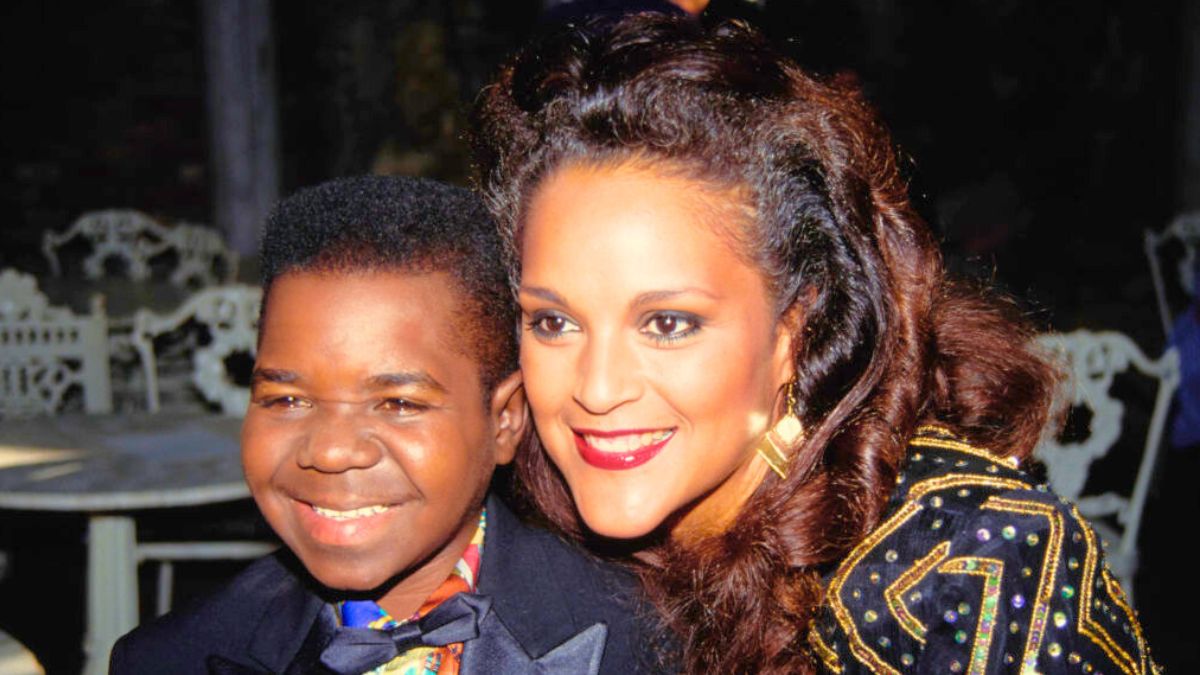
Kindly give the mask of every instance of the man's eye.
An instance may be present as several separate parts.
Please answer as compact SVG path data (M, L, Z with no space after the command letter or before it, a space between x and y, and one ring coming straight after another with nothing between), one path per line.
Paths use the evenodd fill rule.
M287 395L283 396L268 397L261 400L260 405L266 408L284 410L306 408L311 405L307 400L296 396Z
M551 339L570 333L579 331L578 326L568 318L556 313L535 314L528 324L530 330L540 338Z
M643 332L660 341L671 341L678 340L693 334L699 329L700 323L696 317L690 315L677 313L659 313L650 317L643 326Z
M413 415L425 410L427 406L402 398L388 398L381 402L379 408L384 411L399 415Z

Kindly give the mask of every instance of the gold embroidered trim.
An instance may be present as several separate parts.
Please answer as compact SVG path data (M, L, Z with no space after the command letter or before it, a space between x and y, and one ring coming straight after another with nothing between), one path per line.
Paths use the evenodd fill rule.
M1019 469L1019 460L1013 457L1003 457L993 454L989 450L977 447L964 442L949 439L922 437L918 436L910 440L910 445L920 447L928 447L953 450L1007 466L1013 469Z
M888 606L901 628L921 644L925 644L926 627L909 611L903 597L915 586L935 567L945 559L949 552L950 542L945 541L932 548L930 552L917 561L884 590L884 596Z
M835 673L841 673L843 669L840 663L837 653L826 644L817 630L814 628L809 631L809 640L815 651L826 667L826 668Z
M898 671L880 658L875 651L865 644L858 632L850 613L841 600L841 590L848 576L865 556L881 541L923 509L922 505L914 500L906 503L890 518L870 534L851 551L831 582L827 596L838 622L847 633L848 645L852 654L862 663L874 673L886 673L890 675L899 675Z
M839 567L829 585L827 599L841 628L846 632L848 645L851 655L875 674L899 675L897 670L879 657L877 653L864 642L848 610L841 599L841 591L847 579L864 557L880 543L924 508L919 502L920 498L933 491L969 486L991 487L998 489L1027 490L1033 488L1029 483L1012 479L987 476L976 474L951 474L925 480L913 485L904 504L886 521L878 527L854 548Z
M920 435L932 433L952 437L957 437L951 429L943 425L935 424L928 424L917 427L915 434Z
M968 675L985 675L987 671L988 657L995 630L995 619L998 608L1004 564L1000 559L976 557L959 557L946 562L937 569L942 574L962 574L980 576L984 578L981 602L975 637L972 646Z
M976 474L949 474L940 477L928 479L914 484L909 493L909 500L918 500L930 492L958 487L975 486L990 487L1000 489L1027 490L1032 489L1032 485L1026 482L1008 478L993 477Z
M1014 500L996 496L992 496L983 504L982 508L1028 515L1045 517L1049 524L1049 538L1043 560L1035 601L1031 615L1029 634L1022 660L1022 672L1031 671L1035 668L1044 635L1050 600L1053 593L1061 550L1064 527L1061 514L1053 505L1037 502Z
M1148 652L1145 645L1143 633L1135 611L1127 602L1127 597L1119 583L1106 569L1102 569L1101 574L1107 591L1112 600L1120 607L1125 614L1131 626L1137 643L1139 654L1139 662L1134 668L1141 673L1145 673L1147 668Z
M1092 597L1098 569L1099 547L1094 533L1084 520L1077 508L1072 508L1072 517L1076 520L1085 539L1086 553L1079 597L1078 619L1078 631L1100 647L1119 668L1128 675L1140 675L1145 672L1144 667L1139 668L1138 661L1122 648L1101 623L1091 617ZM1109 593L1113 598L1125 611L1137 631L1137 639L1140 647L1142 643L1141 631L1134 614L1117 594L1106 584Z

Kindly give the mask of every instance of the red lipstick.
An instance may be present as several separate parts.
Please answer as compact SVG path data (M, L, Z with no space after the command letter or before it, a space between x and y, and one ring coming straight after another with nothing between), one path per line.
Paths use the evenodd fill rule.
M587 435L609 438L662 431L661 429L627 430L607 432L587 430L574 430L575 443L582 459L591 466L606 470L627 470L643 465L657 455L674 436L674 429L662 440L625 452L604 451L591 446L586 439Z

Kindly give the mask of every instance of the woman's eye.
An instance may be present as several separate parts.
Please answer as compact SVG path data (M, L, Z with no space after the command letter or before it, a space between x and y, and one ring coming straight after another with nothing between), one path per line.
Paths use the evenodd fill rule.
M540 338L552 339L567 333L578 332L578 326L570 320L559 314L535 314L528 324L531 331Z
M659 313L650 317L642 330L656 339L664 341L672 341L684 338L696 332L699 327L699 321L696 317L684 314L674 313Z

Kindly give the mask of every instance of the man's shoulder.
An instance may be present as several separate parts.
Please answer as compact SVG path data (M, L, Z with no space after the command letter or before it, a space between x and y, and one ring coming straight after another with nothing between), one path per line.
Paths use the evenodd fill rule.
M577 543L566 539L547 528L521 521L496 497L489 499L489 513L495 512L504 525L496 529L497 539L489 544L484 556L485 568L498 577L484 581L505 585L518 584L522 585L535 584L550 590L556 587L569 588L574 596L594 594L600 603L612 602L624 606L637 593L638 585L635 576L624 567L600 558Z
M494 496L488 500L490 519L497 512L496 540L485 544L480 591L493 597L497 614L533 657L539 656L599 622L607 628L607 645L600 673L657 672L656 659L663 648L656 644L662 637L653 608L644 599L635 575L625 568L597 557L577 544L566 540L550 530L521 522Z
M111 673L161 673L163 663L171 663L175 672L207 672L203 661L211 654L233 654L245 648L269 604L282 593L303 588L303 583L296 573L285 552L276 552L253 562L218 590L137 628L122 637L113 650Z

